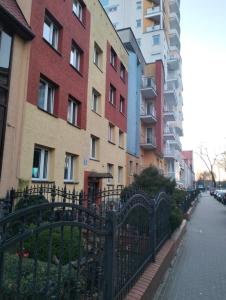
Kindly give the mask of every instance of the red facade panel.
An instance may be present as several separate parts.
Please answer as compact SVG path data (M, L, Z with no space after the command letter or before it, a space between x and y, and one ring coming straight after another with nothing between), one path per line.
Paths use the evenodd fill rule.
M114 125L120 128L123 132L127 132L127 108L128 86L128 74L125 70L125 76L124 81L120 76L120 69L121 63L117 55L116 62L116 68L113 67L110 62L111 46L108 41L107 46L107 53L106 76L106 94L105 113L105 117ZM109 100L110 90L110 85L114 86L116 90L115 105L111 104ZM120 113L120 95L125 99L124 108L124 113Z
M163 66L162 61L158 60L160 61L156 61L156 87L157 91L156 104L156 113L158 122L156 124L155 130L156 134L157 152L160 155L164 154L163 153L163 143L164 145L163 136L163 130L164 126L163 121L164 117L163 113L164 97L164 70Z
M58 117L67 120L68 100L69 95L78 100L81 104L81 128L86 129L87 109L88 68L89 56L90 19L90 14L86 7L84 10L84 24L76 17L72 10L72 1L53 1L49 0L43 1L32 1L31 27L36 36L32 43L31 48L28 89L27 101L37 106L39 87L40 74L53 82L57 87L56 103L54 113ZM44 20L46 13L52 17L59 27L59 51L56 50L43 39L43 30ZM70 65L70 56L72 41L76 43L82 51L81 68L81 74Z

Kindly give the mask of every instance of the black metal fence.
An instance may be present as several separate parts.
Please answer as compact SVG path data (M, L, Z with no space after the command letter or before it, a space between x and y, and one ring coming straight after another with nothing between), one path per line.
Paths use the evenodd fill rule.
M52 186L26 188L23 192L11 190L2 204L2 217L0 217L0 299L91 299L116 300L123 299L129 290L147 265L155 259L156 253L168 238L170 234L170 198L163 192L159 193L155 198L151 198L145 193L140 190L134 190L127 193L122 193L122 187L108 189L86 194L84 193L68 192L65 188L61 189ZM33 201L32 207L29 202Z

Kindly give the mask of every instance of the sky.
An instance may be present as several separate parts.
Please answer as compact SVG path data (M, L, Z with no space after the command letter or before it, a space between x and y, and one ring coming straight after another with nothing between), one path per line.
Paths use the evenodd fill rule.
M183 89L183 101L184 105L183 109L184 119L183 125L184 129L184 136L182 139L183 149L187 150L192 149L196 152L199 145L202 144L208 148L210 154L220 153L226 149L226 77L225 73L226 67L226 0L217 0L213 1L207 0L181 0L181 45L182 67ZM200 160L197 155L194 155L194 163L195 171L205 170L205 166ZM221 177L226 176L223 172Z

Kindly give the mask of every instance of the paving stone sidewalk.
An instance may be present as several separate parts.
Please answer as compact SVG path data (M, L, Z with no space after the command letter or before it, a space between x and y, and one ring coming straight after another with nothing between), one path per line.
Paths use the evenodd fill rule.
M203 193L199 203L188 225L183 244L175 264L169 274L158 300L226 300L226 207L217 201L207 193Z

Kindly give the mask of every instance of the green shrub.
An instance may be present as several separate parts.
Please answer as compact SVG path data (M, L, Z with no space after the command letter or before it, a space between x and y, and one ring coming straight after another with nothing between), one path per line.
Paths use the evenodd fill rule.
M174 205L171 209L170 220L171 232L172 232L177 228L179 227L183 219L183 214L181 210L176 206Z
M64 226L62 230L63 230L62 250L61 249L61 228L56 228L52 229L52 254L51 261L53 261L54 256L58 259L62 258L61 259L62 264L65 264L69 262L69 249L71 249L71 260L76 260L78 253L78 243L79 233L78 228L73 228L72 232L70 226ZM38 245L37 250L37 256L38 260L45 262L49 261L48 260L49 240L49 229L41 232L38 236L37 245ZM29 252L29 257L34 258L35 256L35 235L24 242L24 247L27 252ZM71 245L72 242L72 247Z
M4 261L4 277L3 285L1 289L1 299L9 299L11 300L18 299L17 290L17 282L18 262L18 258L16 255L12 255L6 254ZM23 260L21 273L20 294L21 292L20 299L29 300L33 299L32 296L34 292L33 284L34 264L34 260L29 258L24 258ZM70 291L70 296L68 288L70 281L70 286L76 286L76 272L72 267L70 276L68 266L62 266L62 274L60 287L59 292L60 292L59 299L75 299L76 296L75 291ZM37 261L36 284L35 292L36 296L35 299L46 299L45 294L46 281L47 263L43 262ZM49 286L47 298L50 299L56 299L57 290L58 270L58 266L52 264L50 268L49 281Z
M29 196L25 198L25 197L20 198L20 200L16 203L15 208L15 210L23 209L28 207L30 206L42 204L44 203L48 203L48 200L42 195L29 195Z

